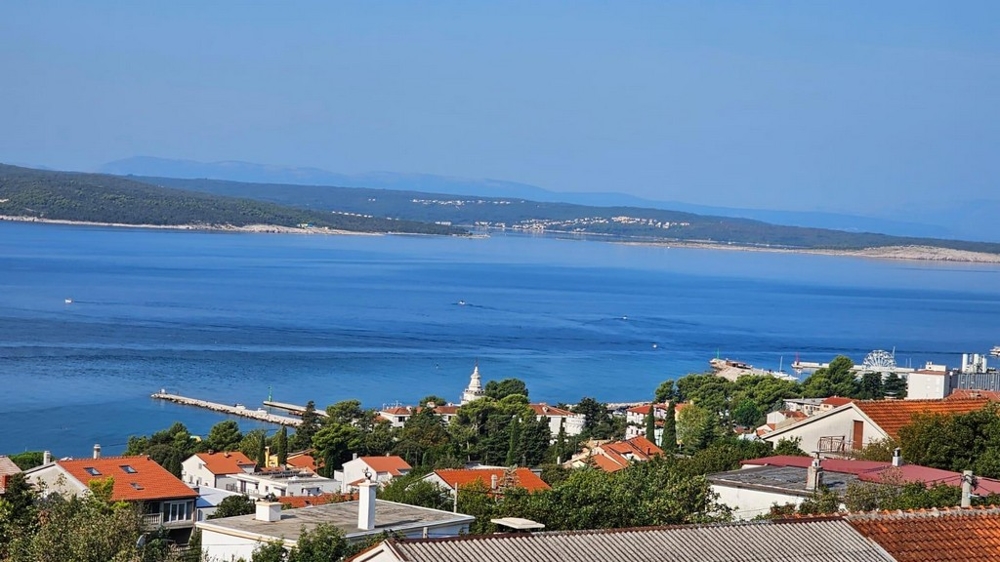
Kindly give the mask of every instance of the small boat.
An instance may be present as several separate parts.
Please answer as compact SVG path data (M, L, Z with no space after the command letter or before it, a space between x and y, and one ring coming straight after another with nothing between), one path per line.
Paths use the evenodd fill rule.
M467 303L463 300L459 300L457 304L461 306L465 306L466 304Z
M73 303L73 300L69 298L66 298L64 301L64 303L68 305Z

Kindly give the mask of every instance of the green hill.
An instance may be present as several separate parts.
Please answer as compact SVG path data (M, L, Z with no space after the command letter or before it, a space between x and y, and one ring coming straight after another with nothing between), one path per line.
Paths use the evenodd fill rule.
M45 171L0 164L0 215L71 221L139 225L171 226L192 225L208 228L222 226L241 227L259 224L292 227L307 224L317 227L358 232L445 234L466 234L465 230L451 227L408 220L398 220L290 207L268 202L151 185L127 178L111 175Z

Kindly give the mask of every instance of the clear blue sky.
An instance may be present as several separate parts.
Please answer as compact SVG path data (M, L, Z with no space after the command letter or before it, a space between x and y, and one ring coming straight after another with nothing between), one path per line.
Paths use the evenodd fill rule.
M229 160L322 168L347 174L371 171L416 172L526 182L559 191L617 191L658 199L730 206L839 210L929 204L947 200L996 199L1000 169L1000 2L819 2L466 2L94 2L4 2L0 8L0 161L90 171L109 161L139 154L204 161Z

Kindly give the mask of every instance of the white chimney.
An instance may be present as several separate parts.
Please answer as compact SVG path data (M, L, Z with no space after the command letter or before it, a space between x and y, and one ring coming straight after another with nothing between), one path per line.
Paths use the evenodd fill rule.
M98 460L101 456L101 447L99 444L95 444L93 448L93 458Z
M971 507L971 496L972 486L974 479L972 470L964 470L962 478L961 507L966 508Z
M496 474L492 474L494 475L491 475L491 489L497 489L498 479Z
M358 486L359 501L358 504L358 526L359 530L370 531L375 529L376 501L376 491L378 484L367 479Z
M256 512L255 519L259 521L270 522L276 522L281 520L281 502L260 501L256 501Z
M51 452L47 450L46 449L43 453L43 465L47 465L51 463L52 461Z
M901 467L903 464L903 460L901 454L901 448L895 448L894 453L892 459L892 466L897 467Z
M807 470L806 491L815 491L822 487L823 483L823 471L819 457L813 459Z

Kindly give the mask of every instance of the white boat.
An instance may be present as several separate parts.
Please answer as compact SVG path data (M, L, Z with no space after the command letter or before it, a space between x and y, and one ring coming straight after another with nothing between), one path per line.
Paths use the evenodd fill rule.
M1000 346L995 346L991 349L990 353L991 355L996 357L1000 357Z
M65 304L72 304L73 302L73 300L69 298L67 298L64 300Z

